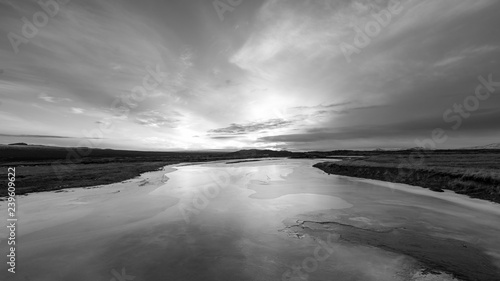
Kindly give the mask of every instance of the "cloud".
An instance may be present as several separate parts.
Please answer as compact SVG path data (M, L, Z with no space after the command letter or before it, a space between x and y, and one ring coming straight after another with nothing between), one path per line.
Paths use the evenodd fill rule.
M171 128L175 128L179 124L180 120L181 114L175 111L169 116L163 113L156 111L150 111L148 112L144 112L140 113L135 116L135 122L141 125L156 128L164 127Z
M45 135L25 134L6 134L0 133L0 136L5 137L17 137L36 138L43 138L62 139L99 139L101 138L83 137L73 137L69 136L51 135Z
M236 139L240 137L238 136L210 136L211 139L228 140L226 139Z
M156 1L152 6L128 0L107 2L90 0L83 3L72 1L66 5L27 43L20 45L20 51L15 57L9 40L0 40L0 57L3 71L0 76L2 133L29 133L37 136L49 131L56 135L80 135L89 124L98 125L113 123L113 130L106 133L109 147L152 148L207 148L271 147L282 145L288 148L327 148L333 145L352 147L394 143L428 135L433 128L443 125L442 113L474 92L478 76L493 75L495 81L499 79L500 37L494 36L500 23L497 14L500 2L492 0L401 0L402 12L391 16L390 23L348 62L339 47L343 41L354 45L355 26L362 28L375 19L373 14L387 8L390 0L315 0L311 1L291 0L252 1L237 8L238 16L220 23L210 1L194 5L185 1ZM485 138L497 129L497 125L484 119L497 117L486 112L500 107L500 100L493 94L456 134L466 139ZM22 33L22 17L29 18L41 8L35 1L1 1L5 3L0 10L0 31ZM127 115L118 115L111 107L126 99L157 67L167 75L162 84L148 92L144 100L127 104ZM466 124L474 124L475 131Z
M488 54L489 53L498 50L499 46L484 45L486 46L472 47L468 47L463 49L459 51L455 51L449 54L444 58L440 60L433 65L435 67L442 67L452 65L461 61L465 59L470 59L475 57L475 56Z
M82 114L86 111L84 109L80 108L72 107L71 109L71 113L76 114Z
M50 96L44 92L43 92L38 95L38 98L43 100L47 102L54 103L56 103L66 101L71 101L71 99L67 98L56 97L54 96Z
M355 143L360 140L378 140L391 139L391 141L400 140L405 140L407 146L411 146L417 140L422 140L432 138L432 131L438 128L443 130L446 136L451 137L467 134L473 135L481 132L485 135L493 135L500 130L500 123L494 121L500 119L500 110L496 108L478 110L468 119L463 120L462 126L457 130L453 130L451 123L444 122L440 117L436 118L427 117L418 119L391 122L373 126L365 125L361 125L331 128L323 127L311 128L303 132L294 134L282 134L262 137L258 138L258 142L270 143L274 143L278 142L290 144L298 143L311 144L319 142L327 142L336 143L343 142L343 147L355 148L355 145L350 147L349 142ZM383 146L389 143L378 143L378 146Z
M231 57L230 62L242 68L265 76L269 78L276 77L287 70L274 63L286 60L290 57L295 57L294 61L306 60L316 58L327 53L331 56L338 54L338 50L330 48L333 42L346 32L332 24L339 18L313 17L313 13L317 14L320 7L316 5L299 4L295 1L268 1L260 10L257 19L257 28L241 48ZM328 25L332 28L323 28Z
M323 105L322 104L314 106L299 106L293 107L296 109L308 109L321 110L333 108L345 106L353 103L351 102L353 101L349 101L347 102L335 103Z
M236 135L240 135L259 132L270 130L283 128L291 125L294 122L281 119L271 119L266 121L260 122L251 122L243 124L239 124L233 123L230 126L222 128L210 130L207 132L210 134L219 134Z

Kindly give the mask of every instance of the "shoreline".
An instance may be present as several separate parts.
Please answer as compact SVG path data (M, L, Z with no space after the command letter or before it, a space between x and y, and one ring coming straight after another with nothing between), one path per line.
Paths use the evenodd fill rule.
M38 165L37 169L44 169L48 170L41 173L37 174L40 178L33 176L27 184L24 180L26 179L25 170L30 165L21 165L16 167L21 173L19 184L16 190L16 196L27 196L31 194L54 192L57 193L64 192L71 189L87 189L127 182L138 178L147 173L163 171L168 167L180 166L197 165L209 163L224 163L228 165L242 163L268 160L289 159L285 157L281 158L263 158L243 158L235 160L230 158L228 159L213 159L193 161L148 161L140 163L132 162L123 162L80 164L76 165L65 170L63 176L68 178L62 179L58 179L53 173L52 168L48 165ZM8 195L5 189L0 192L0 203L7 201ZM80 173L84 173L86 177L74 176ZM143 184L139 183L140 187ZM165 172L170 173L171 171Z
M498 203L500 203L500 184L495 177L480 177L472 175L461 174L456 171L447 171L443 169L431 169L407 167L398 168L396 164L392 165L384 165L373 162L340 161L336 162L321 162L312 166L323 171L328 174L333 174L396 183L400 183L425 188L437 192L443 192L444 189L449 190L462 195L467 195L472 198L480 199Z
M95 240L104 241L109 245L114 240L105 240L119 235L125 230L129 231L142 230L143 226L157 223L166 224L182 220L181 216L173 212L177 209L167 209L179 203L166 190L179 184L178 179L188 177L170 177L170 173L177 171L177 167L187 166L194 163L183 163L167 165L161 170L144 173L137 178L106 186L91 188L75 188L60 193L42 192L23 198L22 202L25 214L23 233L26 247L45 244L50 245L56 242L70 243L75 235L84 235L92 246ZM350 208L338 209L330 214L345 210L346 217L338 216L315 216L309 214L319 212L324 215L324 207L319 208L317 204L326 204L321 200L307 200L299 188L297 193L291 193L288 189L285 195L290 194L290 198L303 198L293 201L275 199L254 201L268 206L287 205L293 202L303 202L311 208L284 215L285 220L272 226L283 227L292 233L308 236L312 239L327 241L330 234L339 235L338 244L347 249L370 248L377 248L377 252L404 256L411 268L403 267L401 272L413 277L414 270L420 278L415 280L437 280L433 278L447 278L439 280L498 280L499 270L484 249L472 242L448 237L440 237L429 235L419 227L412 228L403 224L390 226L370 225L370 220L375 221L375 217L369 217L367 213L350 212ZM305 183L316 177L321 181L327 176L312 168L308 161L300 167L307 168L312 174L301 179ZM152 240L164 234L166 227L157 235L151 232L146 233ZM241 191L245 200L252 200L248 190ZM360 216L368 216L367 221L349 220ZM217 167L226 167L225 161L213 161L218 163ZM104 258L117 258L111 250ZM38 256L30 255L25 262L32 262ZM171 186L161 190L161 186L165 184L167 180ZM137 210L129 206L145 206L146 202L148 206ZM321 199L322 194L311 191L313 195ZM82 232L82 225L93 230ZM229 198L233 198L234 193L222 194ZM239 164L245 166L253 166L252 162ZM275 176L280 175L273 169L269 169ZM0 202L0 207L5 208L5 203ZM279 181L274 181L278 186L283 183ZM311 253L305 250L304 257ZM302 255L298 255L296 260L301 260ZM95 216L95 214L107 214L104 216ZM210 204L218 204L216 199ZM227 200L219 200L224 205ZM412 241L412 243L404 243L400 241ZM175 193L184 196L188 193ZM166 253L165 258L173 257ZM167 238L181 237L172 235ZM325 191L330 188L324 185ZM88 251L82 248L77 251ZM307 204L315 201L315 205ZM345 190L350 193L350 187ZM120 248L125 244L120 242Z

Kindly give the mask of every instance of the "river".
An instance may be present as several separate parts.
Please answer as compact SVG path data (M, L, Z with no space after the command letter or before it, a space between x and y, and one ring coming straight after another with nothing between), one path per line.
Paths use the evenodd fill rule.
M7 248L5 231L1 231L2 269L1 280L117 280L225 280L439 280L499 280L500 256L500 205L447 192L439 193L417 187L326 174L311 166L321 160L271 159L269 160L227 164L223 162L167 166L164 170L146 173L135 179L102 187L69 189L62 192L47 192L18 197L18 225L16 251L16 274L8 273L5 269ZM0 212L6 213L6 201L0 202Z

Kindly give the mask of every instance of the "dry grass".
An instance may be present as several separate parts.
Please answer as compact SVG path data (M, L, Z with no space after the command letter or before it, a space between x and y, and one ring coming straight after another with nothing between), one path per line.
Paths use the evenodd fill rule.
M429 188L438 192L445 188L461 194L466 194L472 197L484 199L500 203L500 160L497 154L490 155L481 151L478 155L467 154L443 155L436 154L424 155L420 158L415 158L415 161L410 161L408 155L380 155L367 157L360 159L353 159L336 162L330 162L320 163L315 166L329 173L409 184Z

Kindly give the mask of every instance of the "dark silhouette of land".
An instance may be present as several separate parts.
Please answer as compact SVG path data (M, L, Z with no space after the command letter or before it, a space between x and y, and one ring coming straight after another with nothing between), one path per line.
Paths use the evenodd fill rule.
M21 194L70 188L103 185L122 181L136 177L145 172L158 170L168 165L186 162L199 162L228 160L233 163L256 158L317 158L342 159L342 161L319 163L314 166L328 173L403 183L426 187L436 191L447 189L474 197L496 202L500 202L500 150L492 149L440 150L425 150L418 148L403 150L378 150L367 151L345 150L298 152L250 149L232 152L222 151L200 151L166 152L118 150L106 149L72 148L19 144L0 145L0 176L6 178L8 167L16 167L16 193ZM6 196L7 190L1 189L0 196Z

